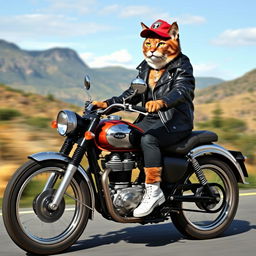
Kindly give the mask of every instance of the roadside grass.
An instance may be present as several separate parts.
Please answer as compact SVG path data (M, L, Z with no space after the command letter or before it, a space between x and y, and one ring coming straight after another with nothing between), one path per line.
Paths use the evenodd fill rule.
M8 108L0 108L0 121L9 121L13 119L22 115L22 113L16 109Z
M30 117L25 120L25 123L35 128L44 129L50 128L50 124L49 126L51 120L50 118L40 117Z
M239 183L239 188L242 189L255 189L256 187L256 175L250 175L250 174L249 172L249 176L250 177L246 178L246 182L250 183L248 184L243 184Z

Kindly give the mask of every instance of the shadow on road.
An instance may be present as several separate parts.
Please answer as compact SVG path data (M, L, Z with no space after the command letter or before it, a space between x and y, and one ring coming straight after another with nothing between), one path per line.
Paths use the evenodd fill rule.
M247 221L243 220L234 220L230 226L221 236L221 237L225 237L232 236L247 232L253 229L256 230L256 225L251 225L251 223Z
M171 223L166 223L168 224L163 224L143 226L130 227L115 231L111 231L107 233L103 234L97 234L89 237L88 239L79 241L66 252L72 252L96 247L104 245L113 244L123 241L129 243L138 244L145 244L145 246L152 247L162 246L176 242L184 238L182 236ZM243 220L234 220L228 230L223 233L221 237L225 237L237 235L250 231L252 229L256 229L256 225L251 225L250 222Z
M88 239L79 241L73 246L69 250L69 252L92 248L104 245L117 243L121 241L124 241L128 243L134 243L145 244L145 246L152 246L150 247L158 246L162 246L173 243L179 241L182 237L175 228L172 224L168 223L169 224L163 224L143 226L130 227L115 231L111 231L107 233L103 234L97 234L89 237Z

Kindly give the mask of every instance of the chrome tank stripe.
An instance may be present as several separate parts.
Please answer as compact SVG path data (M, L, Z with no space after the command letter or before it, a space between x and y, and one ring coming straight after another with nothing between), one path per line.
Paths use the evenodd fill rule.
M132 145L129 140L129 135L131 131L131 130L127 124L116 124L109 128L106 135L107 140L110 145L117 148L132 148ZM119 134L123 136L119 138L117 136Z
M28 156L28 158L37 161L35 162L39 162L49 160L59 160L68 163L71 161L71 158L67 156L57 152L39 152L41 153L36 153ZM80 165L79 166L77 170L79 171L79 172L84 178L88 185L91 197L91 208L94 209L95 207L95 199L93 187L91 182L84 168ZM92 214L91 215L93 220L93 216L94 212L92 210Z
M232 154L224 148L219 145L215 144L208 144L210 145L205 145L199 146L191 150L188 154L189 154L194 158L196 158L200 156L205 155L218 154L223 156L229 160L236 168L241 179L243 184L248 184L245 180L245 178L242 170L239 164Z

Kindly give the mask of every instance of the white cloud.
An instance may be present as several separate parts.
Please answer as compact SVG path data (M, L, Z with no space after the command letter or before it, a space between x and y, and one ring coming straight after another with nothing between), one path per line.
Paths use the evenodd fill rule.
M58 47L75 49L84 46L80 44L82 43L73 42L55 41L46 41L42 40L38 41L28 40L23 40L18 42L19 47L20 47L23 49L32 50L30 49L36 50L40 50L52 48Z
M212 42L217 45L232 46L239 46L252 45L256 45L256 27L252 27L250 28L227 30L222 33L215 39Z
M57 12L61 11L68 12L75 12L79 14L85 14L89 12L90 12L93 7L93 5L97 3L97 0L75 0L77 1L71 0L57 0L51 1L53 0L47 0L48 3L49 1L49 6L47 7L47 11L52 11Z
M120 11L121 6L116 4L112 5L110 5L102 8L99 12L99 14L103 14L105 15L117 12L119 9Z
M173 20L169 14L168 12L163 12L159 9L160 10L156 10L156 8L148 7L150 6L140 5L136 5L132 6L125 6L121 8L120 9L119 14L118 12L119 17L124 18L128 18L138 16L136 17L141 17L141 19L152 19L153 21L159 19L169 20ZM150 23L149 27L151 25Z
M182 15L176 18L179 24L202 24L206 22L206 19L205 18L201 16L187 15Z
M121 8L121 10L119 16L124 18L136 16L152 15L154 10L153 8L146 6L142 6L136 5L138 6L128 6Z
M134 67L131 62L132 62L132 57L130 53L125 49L121 49L121 50L116 51L107 55L100 56L96 56L92 53L87 52L85 53L80 54L80 57L84 60L86 64L93 68L97 68L111 66L120 66L128 68L134 68Z
M111 28L105 25L94 23L79 22L71 18L62 15L42 14L27 14L29 15L3 16L0 17L0 25L1 37L6 39L15 41L19 40L41 38L45 38L49 36L56 38L62 38L78 36L83 36L89 34L111 29Z
M144 5L139 5L123 6L115 4L116 5L110 5L105 7L98 13L103 14L117 13L118 16L122 18L126 18L135 17L135 16L140 17L143 19L153 19L151 20L163 19L167 21L177 21L181 24L201 24L206 22L205 18L201 16L191 15L188 14L179 16L180 17L175 17L171 16L168 12L164 12L159 9L154 8Z
M193 67L195 76L208 76L212 73L215 72L218 66L217 64L211 63L201 63L197 64L193 64Z
M161 13L161 12L157 13L153 13L151 16L151 19L154 21L160 19L164 20L170 23L171 23L176 20L173 19L173 17L171 17L169 13L165 12ZM147 25L149 26L152 24Z
M230 70L226 68L223 68L223 63L219 64L215 63L193 63L194 75L196 77L215 77L225 79L233 79L238 76L236 75L238 74L234 74L233 71ZM225 62L225 60L222 61Z

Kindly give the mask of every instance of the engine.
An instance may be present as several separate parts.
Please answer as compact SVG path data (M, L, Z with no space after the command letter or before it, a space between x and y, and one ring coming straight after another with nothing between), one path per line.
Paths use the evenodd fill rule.
M133 183L131 181L132 175L132 171L136 166L133 153L112 153L106 156L103 164L105 168L111 169L109 176L110 185L109 183L110 192L113 202L113 204L117 212L122 216L129 216L133 211L137 207L141 201L143 196L143 186L139 184Z

